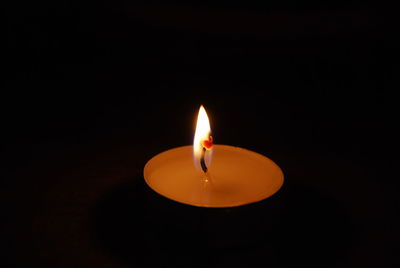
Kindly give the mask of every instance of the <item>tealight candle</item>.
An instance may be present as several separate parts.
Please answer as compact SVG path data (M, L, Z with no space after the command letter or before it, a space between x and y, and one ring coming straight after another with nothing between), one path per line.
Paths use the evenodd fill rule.
M144 169L144 177L147 184L156 192L172 200L186 204L202 207L233 207L260 201L273 195L282 187L284 179L282 170L270 159L253 151L233 146L213 144L208 116L203 106L200 106L193 146L184 146L168 150L157 155L148 161Z

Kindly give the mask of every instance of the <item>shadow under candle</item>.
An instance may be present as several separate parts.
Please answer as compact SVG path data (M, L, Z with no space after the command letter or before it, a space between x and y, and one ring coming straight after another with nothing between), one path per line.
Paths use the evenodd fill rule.
M348 215L343 205L330 196L302 184L286 181L281 191L266 200L252 204L233 208L203 208L189 206L172 201L157 194L146 185L142 177L138 177L114 189L98 202L92 211L91 222L96 244L129 265L151 267L165 266L170 267L215 267L228 266L237 267L260 265L267 265L271 267L291 267L295 265L306 265L310 267L328 267L347 257L355 233Z

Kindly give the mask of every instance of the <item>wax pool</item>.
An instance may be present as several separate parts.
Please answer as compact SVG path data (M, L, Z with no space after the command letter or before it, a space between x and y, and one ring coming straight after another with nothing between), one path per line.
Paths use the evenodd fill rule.
M242 148L225 145L214 145L214 153L212 163L208 170L209 177L206 177L204 173L198 171L193 162L193 146L185 146L176 148L160 153L148 161L144 169L144 177L147 184L156 192L170 199L186 204L203 207L233 207L260 201L273 195L280 189L283 184L284 178L282 170L270 159L260 154Z

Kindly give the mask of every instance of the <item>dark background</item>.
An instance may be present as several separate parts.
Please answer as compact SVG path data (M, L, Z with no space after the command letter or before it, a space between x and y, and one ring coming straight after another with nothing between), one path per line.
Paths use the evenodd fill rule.
M244 4L234 4L229 1L209 1L198 3L183 1L164 3L153 1L144 3L119 0L94 2L69 1L12 3L6 6L7 30L3 64L4 75L1 102L1 191L3 259L4 267L105 267L150 266L136 255L152 259L151 266L232 266L243 267L270 259L263 264L275 267L290 267L297 265L332 267L388 267L398 263L395 246L399 241L397 188L399 184L395 166L397 162L396 138L397 118L395 39L394 12L385 2L367 1L286 1L264 2L248 1ZM280 165L293 192L289 204L299 202L307 208L302 216L292 207L287 216L298 229L288 224L282 232L288 249L281 245L275 255L261 246L254 248L245 247L210 253L206 259L190 252L182 254L172 251L167 254L161 250L149 256L138 249L155 250L153 244L130 243L121 238L125 232L134 237L146 224L118 225L109 217L125 219L131 208L125 203L136 202L131 210L145 211L134 199L105 199L110 192L129 195L126 189L142 192L129 181L140 181L142 167L150 157L166 149L191 143L196 113L200 104L204 104L210 116L216 143L237 145L265 154ZM319 219L320 214L323 219L315 233L309 223ZM95 222L106 219L109 211L108 226ZM130 223L141 217L132 212ZM309 241L317 245L300 250ZM111 232L97 240L93 238L104 232ZM162 235L154 240L166 243ZM344 248L344 252L336 254L336 248ZM145 236L138 235L138 241L146 240ZM348 216L338 215L333 211L340 211Z

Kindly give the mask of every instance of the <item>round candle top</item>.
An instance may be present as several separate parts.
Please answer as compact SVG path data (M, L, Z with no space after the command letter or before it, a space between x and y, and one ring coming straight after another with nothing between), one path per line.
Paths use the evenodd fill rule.
M282 170L270 159L262 155L252 151L237 147L225 145L213 145L213 150L212 165L209 166L207 172L202 172L193 164L193 146L185 146L176 148L160 153L148 161L144 169L144 177L147 184L156 192L170 199L183 203L196 206L207 207L229 207L238 206L255 202L262 200L271 196L279 190L283 184L284 178Z

